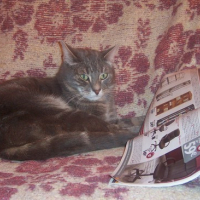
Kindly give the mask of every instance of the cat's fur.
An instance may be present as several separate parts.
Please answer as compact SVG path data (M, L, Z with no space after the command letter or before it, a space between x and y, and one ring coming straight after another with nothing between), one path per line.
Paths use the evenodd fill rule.
M116 52L116 48L112 48L108 50L100 52L95 50L79 49L74 49L62 42L61 43L63 54L63 62L60 69L55 77L42 79L32 78L26 78L11 80L0 85L0 158L17 160L44 159L56 156L66 156L78 153L120 146L124 145L128 139L132 137L132 135L121 130L111 123L116 119L114 107L113 92L115 76L112 64ZM103 72L106 79L99 80ZM86 74L90 78L83 80Z

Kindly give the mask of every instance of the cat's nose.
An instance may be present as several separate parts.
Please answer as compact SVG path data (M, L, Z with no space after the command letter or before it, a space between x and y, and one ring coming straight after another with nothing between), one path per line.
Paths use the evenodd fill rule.
M101 89L97 89L93 91L96 93L94 94L98 95Z

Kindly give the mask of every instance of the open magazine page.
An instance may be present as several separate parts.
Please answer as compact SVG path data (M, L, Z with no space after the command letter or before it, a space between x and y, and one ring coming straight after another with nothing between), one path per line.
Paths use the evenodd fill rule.
M198 157L192 160L185 164L181 156L181 150L182 149L178 148L170 154L167 154L153 160L144 163L133 165L126 165L120 172L115 175L113 179L111 179L110 184L115 185L139 186L152 187L164 187L177 185L185 183L190 181L194 179L200 175L200 158ZM172 153L174 157L170 157Z
M140 132L140 136L132 140L128 141L123 157L117 169L113 172L112 176L118 182L112 181L116 184L123 183L134 185L152 186L156 187L173 185L182 183L191 179L199 175L200 159L200 108L200 92L199 69L192 69L170 74L164 77L146 116L143 127ZM180 174L176 172L180 170Z
M159 129L158 128L170 121L176 119L180 115L192 110L196 109L200 107L200 88L199 75L200 71L197 69L190 70L186 70L171 74L169 74L162 79L160 86L156 94L154 99L151 104L145 120L143 132L140 133L146 132L145 133L155 128ZM169 128L164 126L163 126L163 128Z
M158 153L153 155L152 157L144 156L144 152L142 148L142 141L146 137L141 135L135 139L128 141L124 155L122 160L120 164L117 168L112 175L117 181L115 184L119 184L122 183L141 186L148 186L155 187L168 186L175 185L190 181L200 175L200 160L200 135L196 135L197 130L194 130L192 124L187 125L192 129L190 129L191 133L194 132L196 134L191 134L193 137L188 137L184 132L183 127L185 127L185 124L183 124L183 116L180 116L176 121L181 126L179 126L181 134L177 136L176 140L175 139L174 134L170 136L171 132L167 136L167 146L162 149L163 145L163 141L161 147L158 143ZM195 111L200 116L200 109L189 112L190 113L184 114L184 118L191 118L191 117ZM177 141L173 145L171 149L169 148L171 140ZM139 162L139 160L144 160L143 157L146 157L146 162ZM155 148L151 148L151 153L156 152ZM168 148L168 151L163 153L163 149L165 149Z

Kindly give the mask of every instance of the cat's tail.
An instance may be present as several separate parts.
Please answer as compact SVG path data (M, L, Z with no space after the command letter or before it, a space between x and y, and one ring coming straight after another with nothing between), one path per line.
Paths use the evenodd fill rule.
M125 146L126 142L134 136L132 132L132 134L122 131L117 133L105 132L106 133L94 132L91 133L87 132L74 132L70 135L62 134L50 137L47 137L41 140L40 140L20 146L5 149L0 152L0 157L4 159L15 160L44 160L52 157L59 156L68 156L85 152L93 151L103 149L107 149L121 146Z
M0 158L12 160L44 160L52 157L67 156L87 152L104 149L108 149L121 146L125 146L128 140L133 138L138 135L138 132L144 118L142 117L140 118L135 118L136 121L131 121L132 125L133 125L131 129L127 129L112 127L110 128L111 132L96 132L82 131L59 134L54 136L48 136L43 139L23 145L9 148L0 151Z

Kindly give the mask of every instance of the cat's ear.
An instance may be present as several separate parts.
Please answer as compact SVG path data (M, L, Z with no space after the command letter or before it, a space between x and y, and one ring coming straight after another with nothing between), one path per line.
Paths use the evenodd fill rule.
M106 61L110 64L112 64L114 62L114 58L117 54L118 52L118 48L119 50L118 46L114 46L114 47L108 49L104 51L103 52L103 56Z
M64 62L68 63L69 65L73 65L77 64L78 60L78 59L74 54L72 51L72 47L68 46L70 45L65 44L65 43L64 41L60 41L60 46L61 44L63 54L63 58Z

